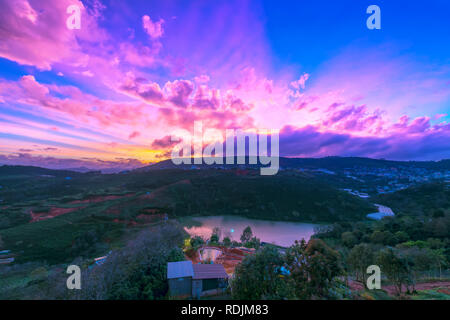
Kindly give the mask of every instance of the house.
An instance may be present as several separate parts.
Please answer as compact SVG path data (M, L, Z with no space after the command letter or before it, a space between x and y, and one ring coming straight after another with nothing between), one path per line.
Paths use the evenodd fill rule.
M169 287L169 295L177 297L190 297L192 294L192 279L194 275L193 272L192 261L181 261L179 262L169 262L167 268L167 276Z
M202 296L219 293L227 287L227 282L228 276L222 264L194 264L190 261L181 261L179 262L169 262L167 269L167 276L169 287L169 294L174 297L185 297L183 298L193 297L198 298Z
M221 264L194 264L193 266L194 276L192 280L192 297L198 298L201 296L219 293L224 290L227 286L227 282L228 276L223 265Z

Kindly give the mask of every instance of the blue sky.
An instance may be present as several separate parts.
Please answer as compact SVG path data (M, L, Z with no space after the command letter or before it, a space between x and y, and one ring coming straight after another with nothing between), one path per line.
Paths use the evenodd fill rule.
M47 0L19 0L15 2L0 0L0 27L3 42L0 51L0 163L58 163L59 159L78 161L84 165L115 164L133 166L164 159L170 150L169 134L176 129L191 129L194 121L201 121L213 128L274 128L289 142L280 151L293 156L318 156L331 155L381 157L391 159L438 159L450 157L450 35L450 1L245 1L239 0L197 1ZM82 26L80 30L68 30L66 7L73 4L82 7ZM381 10L381 30L369 30L366 26L368 5L378 5Z

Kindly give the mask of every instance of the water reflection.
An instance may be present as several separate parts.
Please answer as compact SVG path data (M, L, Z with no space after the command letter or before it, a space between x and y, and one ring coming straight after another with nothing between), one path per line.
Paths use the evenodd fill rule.
M258 237L262 242L273 243L280 246L287 247L293 244L294 240L301 240L303 237L307 242L314 233L314 229L318 224L294 222L281 222L275 221L257 220L234 216L211 216L207 217L193 217L192 219L201 223L201 226L185 227L185 230L192 236L198 235L208 240L211 235L214 227L219 227L221 231L220 238L228 237L232 240L239 241L243 231L247 226L251 227L254 236Z

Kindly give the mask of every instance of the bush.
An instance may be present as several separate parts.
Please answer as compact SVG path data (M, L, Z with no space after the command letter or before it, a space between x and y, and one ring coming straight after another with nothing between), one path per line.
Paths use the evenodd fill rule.
M235 276L231 284L232 290L232 295L234 299L246 300L265 299L281 299L293 296L293 290L289 283L282 278L280 272L284 262L277 249L270 247L266 247L252 255L247 256L235 270Z
M135 239L130 241L124 248L113 252L108 256L103 264L90 269L82 269L82 290L69 290L65 289L66 274L55 275L55 279L48 283L57 284L47 292L47 297L53 299L77 299L124 300L161 299L165 298L168 292L167 273L167 263L184 260L184 255L182 249L184 234L183 229L176 223L167 223L163 225L142 231Z

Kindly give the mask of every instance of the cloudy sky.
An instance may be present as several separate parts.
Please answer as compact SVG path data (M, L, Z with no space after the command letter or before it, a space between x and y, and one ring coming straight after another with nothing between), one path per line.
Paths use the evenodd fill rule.
M280 131L280 154L286 156L317 157L333 155L356 156L402 160L437 160L450 157L450 2L444 0L416 1L232 1L227 1L19 0L0 0L0 164L20 164L59 168L89 167L99 169L113 167L130 168L167 158L173 145L169 137L178 129L192 130L194 121L201 120L206 128L276 129ZM376 3L381 9L381 30L370 30L366 27L367 7ZM72 3L81 9L81 30L71 30L66 26L67 8Z

